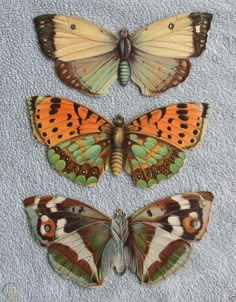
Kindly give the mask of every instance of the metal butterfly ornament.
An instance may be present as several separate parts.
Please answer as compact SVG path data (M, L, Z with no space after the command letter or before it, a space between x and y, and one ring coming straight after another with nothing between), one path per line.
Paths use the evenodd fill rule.
M142 284L147 285L155 285L183 267L190 258L191 250L190 242L194 240L201 240L207 230L213 198L213 194L209 192L196 192L179 194L151 203L136 212L127 219L122 210L118 210L114 218L110 217L98 210L84 203L74 199L55 196L39 196L27 198L24 202L29 222L36 238L48 251L49 261L55 270L65 278L73 281L84 287L101 287L107 274L114 268L118 274L123 275L127 268L136 273Z
M196 147L200 143L206 125L208 104L202 103L179 103L152 110L125 124L123 118L119 115L115 118L114 123L85 106L66 99L53 96L38 96L28 98L28 105L33 133L39 142L48 146L48 159L53 168L76 183L86 186L94 186L106 170L111 169L114 176L118 176L123 169L131 176L135 185L141 188L149 188L179 173L184 164L186 158L185 149Z
M119 37L106 29L87 20L77 17L58 15L45 15L36 17L34 21L41 49L47 57L55 59L56 63L56 71L61 80L70 86L90 95L98 96L105 95L110 87L118 78L121 85L125 86L131 80L137 84L144 95L155 96L184 81L190 72L191 64L188 58L200 56L205 49L207 41L207 34L210 28L212 14L206 13L184 13L150 24L131 34L125 29L121 30Z

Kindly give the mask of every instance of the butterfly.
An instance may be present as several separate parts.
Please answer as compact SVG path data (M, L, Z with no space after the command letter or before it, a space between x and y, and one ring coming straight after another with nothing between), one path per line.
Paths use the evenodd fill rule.
M86 287L101 287L106 275L114 268L119 275L123 275L127 268L136 273L143 284L150 285L155 285L170 275L182 268L189 259L191 251L190 241L202 239L207 229L213 198L213 194L209 192L198 192L196 193L185 193L169 197L149 204L145 207L135 212L131 217L127 218L122 210L117 210L115 217L110 217L98 210L80 201L74 199L55 196L35 196L24 200L24 204L30 225L37 240L48 249L49 260L54 269L65 278L69 279Z
M131 80L137 84L144 95L155 96L184 81L188 75L191 67L188 57L198 57L205 50L207 41L207 34L210 28L212 14L206 13L183 13L148 25L130 35L127 29L122 29L118 36L104 28L80 17L75 17L59 15L48 15L38 16L34 20L40 46L43 52L48 57L56 60L56 71L61 80L70 86L90 95L98 96L105 95L110 86L118 79L121 85L125 86Z
M28 98L28 109L30 114L33 133L39 142L48 146L48 159L53 168L62 175L66 176L78 184L86 186L94 186L105 171L110 168L114 176L118 176L123 169L132 176L134 182L137 187L148 188L175 175L181 170L186 158L185 149L192 148L198 145L203 135L207 116L208 104L202 103L180 103L152 110L124 125L123 116L119 115L114 119L114 124L91 109L67 99L51 96L37 96Z

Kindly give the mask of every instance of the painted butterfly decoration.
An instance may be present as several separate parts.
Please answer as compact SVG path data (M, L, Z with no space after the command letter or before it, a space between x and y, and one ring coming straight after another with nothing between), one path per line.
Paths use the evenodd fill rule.
M56 71L61 80L84 93L96 96L105 95L110 86L118 79L121 85L126 85L130 79L137 84L144 95L151 96L157 95L172 87L176 86L188 76L191 66L188 57L199 57L206 47L207 35L212 19L212 14L206 13L183 13L148 25L130 35L126 29L121 30L118 36L104 28L82 18L59 15L47 15L39 16L34 19L39 42L43 53L48 57L56 60Z
M119 275L123 275L127 268L136 273L143 284L150 285L155 285L170 275L182 268L189 259L191 251L190 240L200 240L207 231L208 224L213 198L213 194L209 192L198 192L196 193L184 193L151 203L136 212L131 217L126 218L122 210L118 210L114 218L109 217L98 210L82 202L73 199L55 196L42 196L30 197L24 201L28 218L35 236L42 246L48 248L49 260L54 269L65 278L69 279L86 287L101 287L107 274L114 268Z
M204 103L179 103L152 110L125 124L122 116L118 115L114 120L114 124L94 111L82 105L66 99L53 96L37 96L28 98L28 106L33 132L39 142L48 146L48 159L53 168L76 183L86 186L94 186L105 171L111 167L113 175L118 176L123 169L132 177L134 184L138 187L149 188L177 174L181 170L186 158L185 149L193 148L199 144L205 128L208 105Z

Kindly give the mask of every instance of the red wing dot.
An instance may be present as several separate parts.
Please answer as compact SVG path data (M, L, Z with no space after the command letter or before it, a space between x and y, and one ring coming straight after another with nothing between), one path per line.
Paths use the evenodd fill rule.
M158 71L162 71L163 69L163 67L159 65L157 67Z
M103 285L104 280L99 280L98 283L98 285Z
M88 68L84 68L83 70L84 74L87 74L89 72Z

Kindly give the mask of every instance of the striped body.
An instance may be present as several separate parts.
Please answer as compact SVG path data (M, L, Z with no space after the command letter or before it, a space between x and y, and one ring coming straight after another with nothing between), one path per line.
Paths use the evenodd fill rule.
M119 64L118 75L119 81L122 86L126 86L129 81L131 76L131 72L129 62L126 60L121 60Z
M114 261L114 266L118 274L122 275L125 273L127 266L124 249L125 244L127 240L129 232L128 224L128 220L127 219L123 213L119 213L119 209L116 218L112 220L111 230L112 234L112 238L115 246L115 253L113 261Z
M123 166L123 150L122 148L124 140L124 132L123 128L119 127L115 127L113 131L113 146L111 158L111 169L114 176L119 176L122 170Z

